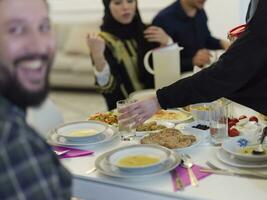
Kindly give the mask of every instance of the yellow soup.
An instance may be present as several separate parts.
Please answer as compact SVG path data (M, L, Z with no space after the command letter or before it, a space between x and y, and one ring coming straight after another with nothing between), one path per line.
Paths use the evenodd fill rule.
M118 161L118 165L122 167L131 167L146 166L154 164L159 162L160 161L159 158L150 156L142 155L137 155L133 156L129 156L125 157Z
M250 155L248 154L252 154L253 153L251 152L257 148L257 146L249 146L251 147L246 147L240 150L240 153ZM265 151L263 155L267 155L267 153L266 149L264 149Z
M83 137L95 135L97 132L95 129L85 129L87 130L82 130L74 131L69 134L69 136L71 136L76 137L74 136L79 137Z

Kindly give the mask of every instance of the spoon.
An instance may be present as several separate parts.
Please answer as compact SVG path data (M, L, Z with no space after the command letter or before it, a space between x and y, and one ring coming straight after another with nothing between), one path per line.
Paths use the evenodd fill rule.
M256 155L260 155L265 153L265 150L263 148L263 144L262 144L264 140L267 135L267 128L266 126L263 130L262 137L261 135L260 143L258 147L252 151L252 154Z

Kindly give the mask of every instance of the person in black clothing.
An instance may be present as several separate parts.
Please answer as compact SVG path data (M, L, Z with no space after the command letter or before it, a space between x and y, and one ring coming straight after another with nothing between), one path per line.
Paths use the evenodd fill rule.
M229 47L229 43L226 41L217 39L212 36L209 30L207 23L208 18L203 7L206 0L177 0L169 6L161 11L154 19L152 23L156 26L162 27L170 36L177 43L184 48L181 52L181 72L193 71L193 66L197 66L201 68L206 65L210 63L211 54L210 54L209 50L226 49Z
M254 13L247 24L247 28L242 34L219 59L216 63L190 77L180 80L173 84L157 91L156 96L150 98L136 103L124 109L121 118L127 118L130 116L135 116L130 122L134 121L138 124L143 122L154 114L160 108L167 108L180 107L195 103L206 102L210 102L218 99L224 97L253 109L267 116L267 92L266 94L267 83L267 28L266 24L267 20L267 0L251 0L251 7L256 9L255 14L253 10L249 13Z
M127 98L130 93L137 90L154 87L153 76L148 73L144 68L143 59L145 53L149 50L158 46L163 46L169 44L170 37L160 28L153 26L147 27L142 21L137 6L137 0L103 0L105 12L100 34L90 33L88 35L87 42L91 52L91 56L95 69L97 83L100 87L106 101L109 110L116 108L116 101Z

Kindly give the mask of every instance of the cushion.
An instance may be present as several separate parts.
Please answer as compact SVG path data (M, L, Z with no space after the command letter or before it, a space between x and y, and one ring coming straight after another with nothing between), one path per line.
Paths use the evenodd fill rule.
M65 53L70 54L82 54L90 56L89 55L89 47L88 49L86 38L89 31L89 28L86 26L88 25L74 25L71 29L68 37L64 47L63 49Z

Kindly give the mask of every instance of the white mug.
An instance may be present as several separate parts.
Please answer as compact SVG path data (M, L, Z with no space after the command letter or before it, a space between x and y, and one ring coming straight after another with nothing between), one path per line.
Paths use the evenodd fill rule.
M169 85L179 80L180 76L180 52L183 48L179 47L177 43L175 43L165 47L154 49L147 52L144 58L144 65L147 71L152 74L154 75L155 84L155 88L158 89ZM154 68L154 71L149 64L149 58L151 54Z

